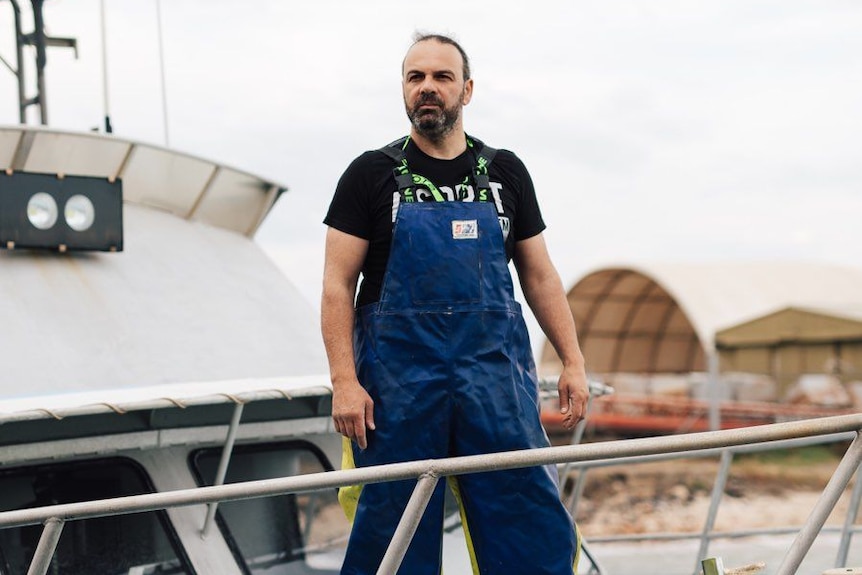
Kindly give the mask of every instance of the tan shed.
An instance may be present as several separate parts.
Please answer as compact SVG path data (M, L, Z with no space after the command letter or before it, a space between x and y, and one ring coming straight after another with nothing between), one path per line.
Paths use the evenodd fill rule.
M755 319L718 331L715 336L723 370L768 374L784 388L796 381L801 374L816 373L833 374L845 382L862 379L862 309L855 307L815 308L793 306L783 308Z

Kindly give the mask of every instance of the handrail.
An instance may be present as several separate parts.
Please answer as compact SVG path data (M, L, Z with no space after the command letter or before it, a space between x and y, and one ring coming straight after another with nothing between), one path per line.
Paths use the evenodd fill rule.
M421 478L435 478L470 473L544 465L661 454L744 445L820 435L850 432L857 434L776 575L792 575L807 552L841 493L862 461L862 413L743 428L650 438L643 438L439 459L416 461L214 486L17 510L0 513L0 528L14 527L151 511L183 506L256 498L352 485ZM411 521L419 521L415 514L403 517L397 533L407 532L406 540L393 539L388 553L396 554L409 543ZM393 564L391 569L377 571L381 574L395 573L398 565ZM419 482L417 486L427 492L427 482Z
M719 468L715 478L706 519L700 532L669 532L600 536L590 537L590 543L605 543L666 540L685 540L700 539L697 558L706 556L709 544L713 539L729 539L762 535L775 535L799 532L800 526L779 528L741 529L718 532L714 530L714 524L732 460L734 455L826 444L853 440L856 434L852 432L830 434L796 438L764 443L698 450L682 453L658 454L569 464L568 468L580 470L568 501L569 510L573 517L577 515L578 495L583 492L586 481L586 472L592 469L615 466L623 466L676 459L704 458L719 456ZM842 537L836 567L846 564L850 537L853 533L862 531L862 526L854 528L852 520L860 506L858 498L862 497L862 480L856 481L843 528L823 527L820 532L840 532ZM694 575L701 571L699 559L695 565Z

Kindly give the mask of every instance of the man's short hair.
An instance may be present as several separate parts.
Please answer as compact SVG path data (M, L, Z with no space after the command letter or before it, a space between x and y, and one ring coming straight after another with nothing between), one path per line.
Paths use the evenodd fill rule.
M428 41L436 41L440 43L450 45L456 48L462 57L463 65L463 80L466 82L471 76L469 59L465 51L457 41L446 35L430 33L416 32L414 36L414 41L411 47L421 42Z

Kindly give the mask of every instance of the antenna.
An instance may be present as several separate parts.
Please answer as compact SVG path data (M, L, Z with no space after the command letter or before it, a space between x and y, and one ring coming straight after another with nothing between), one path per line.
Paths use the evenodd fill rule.
M161 83L162 95L163 115L165 146L169 148L168 112L167 103L165 74L164 53L164 45L162 29L161 4L161 0L156 0L156 8L158 28L159 50L160 61Z
M106 133L112 133L112 127L110 119L110 109L108 81L107 46L106 37L105 0L100 0L100 17L101 31L102 53L102 68L103 94L105 129Z

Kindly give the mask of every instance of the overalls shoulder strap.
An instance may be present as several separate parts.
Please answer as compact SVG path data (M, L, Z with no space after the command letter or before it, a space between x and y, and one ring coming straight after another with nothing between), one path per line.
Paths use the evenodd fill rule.
M412 187L415 183L413 176L408 167L406 156L406 150L410 137L404 136L380 148L379 151L385 154L396 164L393 173L399 191L404 191ZM476 160L473 176L477 190L490 189L490 183L488 173L488 168L497 153L497 149L488 146L478 139L467 136L467 143Z
M467 139L468 146L472 149L476 158L476 166L474 172L474 180L478 190L486 190L490 189L490 183L488 173L488 168L497 153L497 149L488 146L479 140L468 136Z
M394 175L399 192L413 187L413 179L408 167L405 151L409 140L409 136L405 136L378 149L395 162Z

